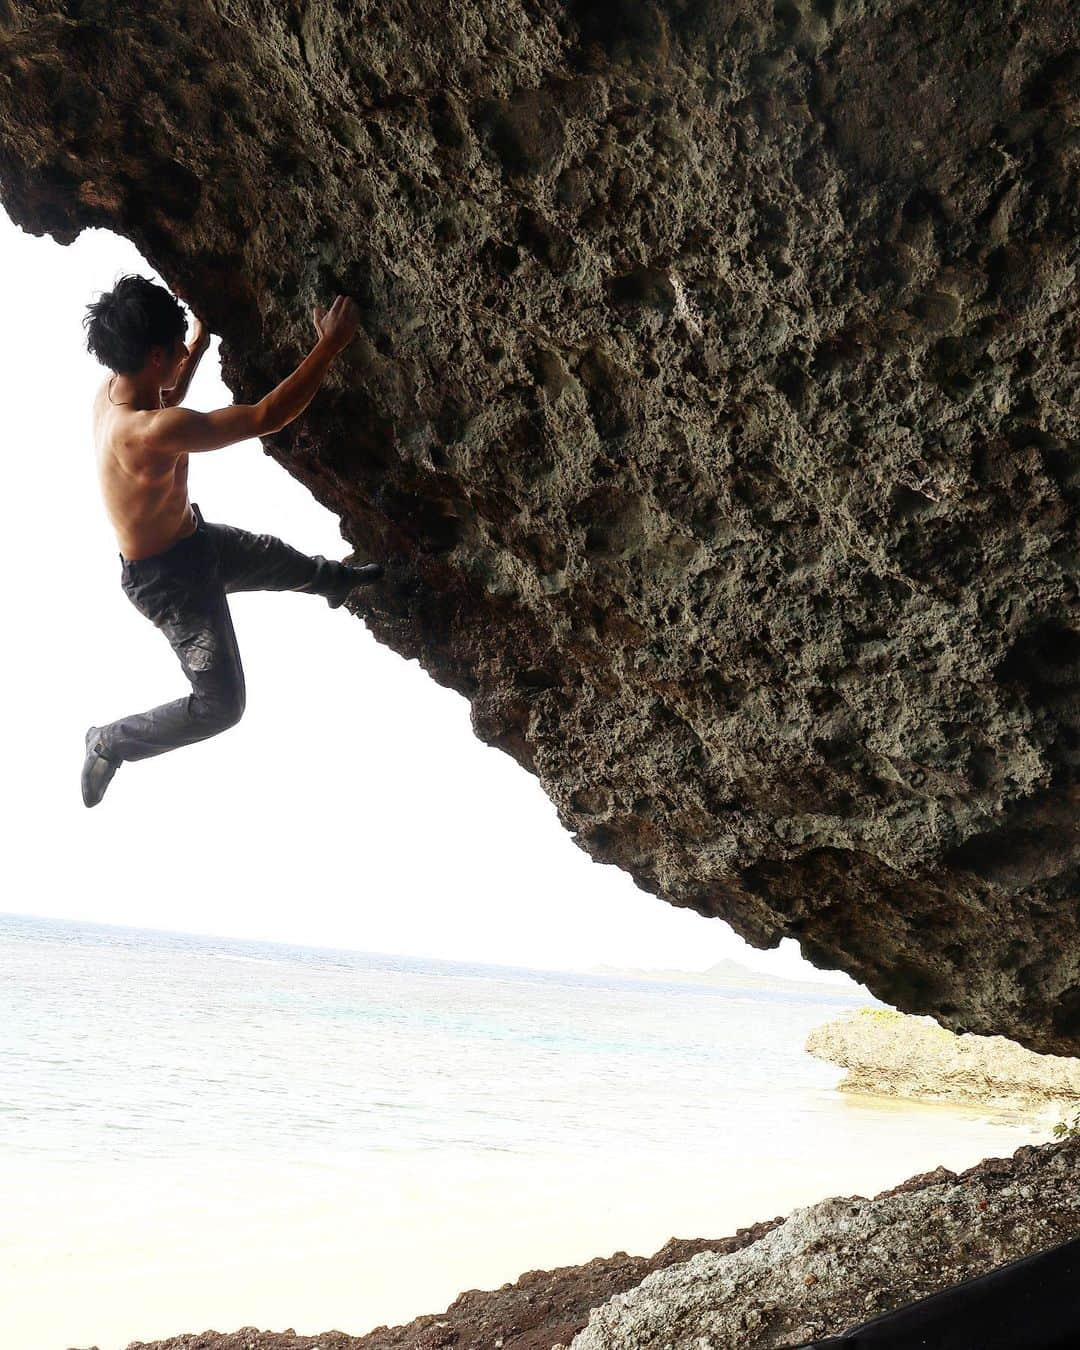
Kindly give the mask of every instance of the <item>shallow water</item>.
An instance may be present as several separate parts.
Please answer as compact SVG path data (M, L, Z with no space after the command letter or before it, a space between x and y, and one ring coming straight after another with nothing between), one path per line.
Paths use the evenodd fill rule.
M823 1143L865 1128L881 1138L924 1128L925 1114L839 1098L834 1089L842 1073L802 1052L808 1029L865 1000L825 988L818 994L731 989L437 962L0 916L0 1141L5 1153L44 1153L67 1159L162 1157L204 1150L343 1157L389 1150L444 1149L581 1152L655 1149L667 1155L774 1157L813 1136ZM943 1138L971 1129L972 1112L935 1113ZM980 1112L988 1123L1008 1116Z

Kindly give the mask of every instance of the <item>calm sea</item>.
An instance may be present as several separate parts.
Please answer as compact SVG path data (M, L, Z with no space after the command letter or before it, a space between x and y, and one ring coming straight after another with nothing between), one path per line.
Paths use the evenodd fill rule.
M798 1156L813 1144L832 1154L852 1146L882 1148L929 1127L943 1143L971 1133L971 1112L936 1111L933 1118L872 1103L857 1111L834 1090L842 1072L803 1053L808 1030L867 1000L828 988L808 994L664 983L319 949L0 915L0 1145L6 1158L40 1154L70 1161L175 1157L207 1151L318 1159L428 1150L528 1153L707 1155L715 1162ZM1009 1121L983 1112L980 1124Z

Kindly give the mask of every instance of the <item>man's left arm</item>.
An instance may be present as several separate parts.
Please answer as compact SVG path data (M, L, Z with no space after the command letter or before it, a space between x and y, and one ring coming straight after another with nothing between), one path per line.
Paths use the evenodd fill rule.
M161 404L162 408L176 406L183 401L198 365L210 342L210 334L204 327L200 319L196 316L192 341L188 348L188 354L181 368L175 386L161 392Z

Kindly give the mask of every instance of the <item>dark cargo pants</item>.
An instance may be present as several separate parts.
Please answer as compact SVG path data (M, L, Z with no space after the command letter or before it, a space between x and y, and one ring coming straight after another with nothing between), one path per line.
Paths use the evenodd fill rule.
M245 681L226 594L254 590L287 590L330 596L341 581L344 565L320 556L307 556L270 534L254 534L231 526L204 522L199 506L192 504L198 529L163 552L140 560L121 559L121 584L130 601L167 637L193 689L190 695L102 726L95 745L109 758L118 761L143 759L214 735L235 724L244 713Z

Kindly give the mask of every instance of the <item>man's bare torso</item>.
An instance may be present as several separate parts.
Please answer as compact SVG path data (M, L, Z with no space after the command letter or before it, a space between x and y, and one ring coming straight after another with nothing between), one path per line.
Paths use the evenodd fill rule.
M188 498L188 454L170 455L150 454L138 448L138 436L155 412L111 403L108 396L111 375L100 387L93 404L93 428L99 480L106 507L124 559L137 560L160 552L195 531L197 523Z

